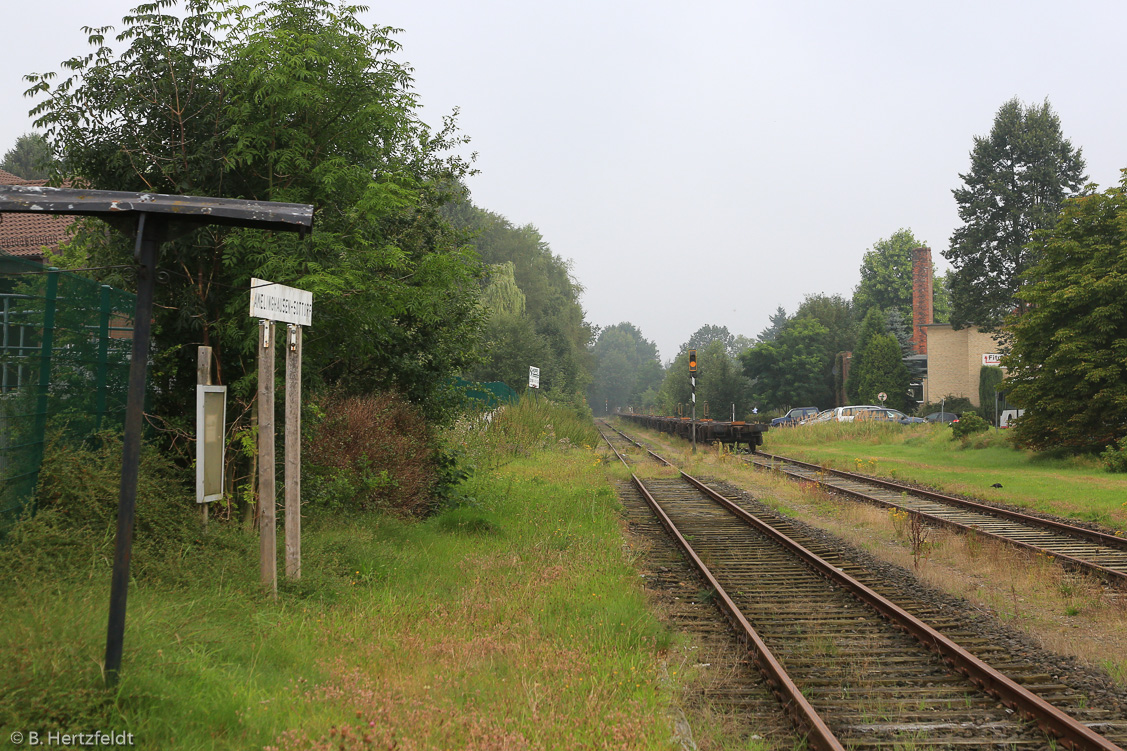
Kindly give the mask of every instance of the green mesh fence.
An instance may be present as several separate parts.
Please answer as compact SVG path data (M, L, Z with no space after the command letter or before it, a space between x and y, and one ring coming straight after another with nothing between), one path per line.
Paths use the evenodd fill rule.
M50 270L38 264L0 255L0 469L0 534L32 499L42 458L47 431L58 429L73 437L83 437L101 429L121 429L124 420L135 296L65 272Z
M464 390L467 400L473 402L486 409L493 409L505 403L515 403L519 401L519 396L516 391L503 382L473 382L460 377L455 377L454 382L457 387Z

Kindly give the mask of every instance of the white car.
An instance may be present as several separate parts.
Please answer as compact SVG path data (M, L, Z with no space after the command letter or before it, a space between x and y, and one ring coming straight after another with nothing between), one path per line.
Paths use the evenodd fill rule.
M873 405L852 405L834 408L832 413L828 420L840 422L851 422L859 417L863 418L870 416L867 414L876 411L884 411L884 408Z

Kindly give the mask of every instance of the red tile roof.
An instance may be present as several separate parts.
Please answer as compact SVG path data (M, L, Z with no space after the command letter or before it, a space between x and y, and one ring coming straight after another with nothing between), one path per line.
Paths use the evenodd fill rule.
M18 185L33 184L38 181L28 181L4 170L0 169L0 184L7 185Z
M36 260L43 260L45 253L54 254L58 252L59 243L67 237L67 229L74 220L74 216L53 214L49 215L14 213L0 213L0 253ZM27 180L0 169L0 185L45 185L47 180Z

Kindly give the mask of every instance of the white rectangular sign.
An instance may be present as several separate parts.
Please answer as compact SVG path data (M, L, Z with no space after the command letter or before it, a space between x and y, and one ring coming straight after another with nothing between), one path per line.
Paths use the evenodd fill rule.
M986 353L982 355L982 366L1000 366L1001 364L1002 354L998 353Z
M197 429L196 433L197 493L197 503L204 503L221 500L223 496L224 476L226 386L197 385Z
M311 326L313 298L310 292L255 278L251 278L250 317L271 320L305 326Z
M539 388L540 376L540 371L539 367L529 366L529 382L528 384L530 388Z

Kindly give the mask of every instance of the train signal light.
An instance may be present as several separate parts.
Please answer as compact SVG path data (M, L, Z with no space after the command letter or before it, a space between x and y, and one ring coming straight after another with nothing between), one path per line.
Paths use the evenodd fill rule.
M689 372L695 374L697 371L697 349L689 349Z

